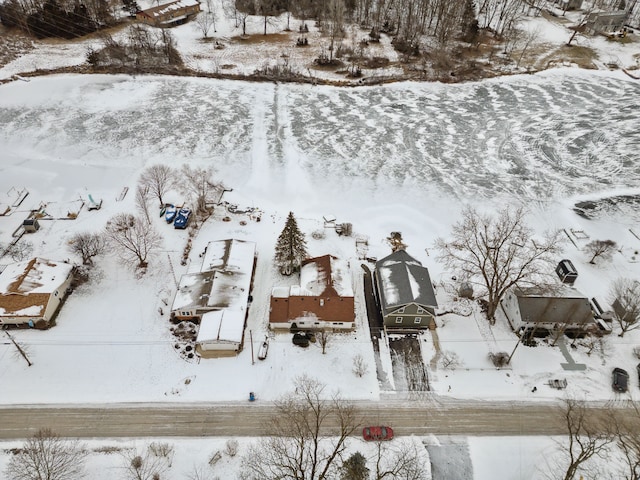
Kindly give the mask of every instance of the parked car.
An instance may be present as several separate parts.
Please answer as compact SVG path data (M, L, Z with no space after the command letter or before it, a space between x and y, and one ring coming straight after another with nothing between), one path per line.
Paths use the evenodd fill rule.
M612 387L615 391L620 392L626 392L628 388L628 384L629 376L627 371L623 369L619 368L614 368L612 373L613 379Z
M165 216L165 221L169 224L171 224L175 219L177 211L177 208L173 205L169 204L164 207L164 209L163 213Z
M363 436L364 440L369 441L385 441L392 440L394 435L392 428L385 426L371 426L363 428Z
M309 346L309 340L308 336L304 333L295 333L293 336L292 340L293 344L294 344L301 347L306 348Z
M187 227L191 214L191 210L188 208L182 208L177 212L174 223L174 228L179 229L184 229Z

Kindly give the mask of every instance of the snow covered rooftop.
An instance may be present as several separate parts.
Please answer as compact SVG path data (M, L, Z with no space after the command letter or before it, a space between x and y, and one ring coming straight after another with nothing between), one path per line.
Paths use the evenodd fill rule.
M248 299L253 269L256 246L254 242L230 239L210 242L208 243L200 272L182 275L172 308L173 311L192 308L244 310Z
M244 329L244 320L245 316L244 312L229 310L220 310L205 313L202 317L197 337L196 343L213 342L226 342L241 343Z
M8 265L0 275L0 294L35 294L39 293L50 294L54 292L68 277L73 267L69 264L62 262L57 262L44 259L44 258L37 257L30 260Z
M291 286L290 295L295 296L329 296L352 297L353 291L348 273L348 266L346 262L330 255L322 256L304 260L300 275L300 286Z
M168 3L147 9L141 12L153 18L159 18L170 12L178 11L199 5L199 2L195 0L180 0Z
M417 260L412 257L404 250L399 250L380 260L376 264L382 307L385 312L394 307L414 302L421 305L437 307L435 295L428 270Z
M52 293L56 291L67 279L73 267L69 264L61 262L55 262L37 257L30 260L8 265L0 275L0 315L37 317L42 315Z

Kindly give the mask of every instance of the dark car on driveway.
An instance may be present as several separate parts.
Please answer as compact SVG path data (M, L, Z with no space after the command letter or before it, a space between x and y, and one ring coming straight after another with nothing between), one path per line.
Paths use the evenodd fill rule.
M191 210L188 208L180 208L177 213L174 222L174 228L179 229L184 229L187 227L191 214Z
M364 440L371 441L381 441L392 440L394 433L391 427L383 426L371 426L363 428L363 436Z
M614 368L612 374L613 381L612 384L613 389L618 392L626 392L628 388L629 375L627 371L623 369L619 368Z

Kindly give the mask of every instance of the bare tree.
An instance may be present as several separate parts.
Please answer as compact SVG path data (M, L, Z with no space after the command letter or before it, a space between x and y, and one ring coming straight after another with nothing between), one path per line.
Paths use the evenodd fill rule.
M27 440L22 448L10 458L7 468L7 478L14 480L69 480L80 479L83 475L87 452L77 440L63 439L46 427L38 431L34 436Z
M626 332L636 329L640 327L640 282L634 279L624 278L618 278L613 282L610 294L611 300L611 304L616 315L616 319L621 330L620 337L623 337Z
M627 480L636 480L640 479L640 412L635 404L635 415L628 415L627 412L623 413L615 412L612 416L612 422L614 425L616 438L615 442L623 457L625 465L621 477Z
M530 45L538 39L541 31L540 26L535 28L527 31L519 38L520 42L518 42L518 48L520 48L520 54L516 63L516 68L519 68L522 60Z
M202 33L203 38L208 38L208 34L212 27L213 27L215 31L215 14L212 12L207 12L203 11L198 14L195 21L195 24Z
M229 456L234 458L237 454L239 449L239 444L238 440L234 439L228 439L225 444L225 448L224 452Z
M215 476L209 467L204 466L194 466L193 470L187 476L187 480L219 480L219 477Z
M267 35L267 26L271 24L275 24L272 18L277 16L284 12L283 6L285 3L278 0L256 0L256 12L263 17L263 35Z
M135 198L136 205L140 213L144 215L145 218L150 225L151 222L151 217L150 217L148 201L149 195L149 188L141 184L140 183L136 189L136 193Z
M461 367L463 362L462 361L457 353L452 351L443 351L440 356L439 361L440 366L444 369L449 370L454 370Z
M122 452L122 467L124 471L124 475L127 480L160 480L161 476L168 469L167 458L155 455L150 449L146 449L143 454L134 449L129 449Z
M107 223L105 229L105 233L109 242L120 251L122 258L125 262L137 261L137 267L140 268L147 266L147 260L150 254L161 245L161 237L154 229L152 225L130 214L124 213L120 213L111 218Z
M16 242L12 242L3 247L0 245L0 251L2 252L2 256L9 256L12 260L17 262L25 260L31 256L33 252L33 243L22 239Z
M83 232L74 234L68 242L68 247L71 253L78 255L82 258L83 265L93 265L93 258L100 255L104 254L106 246L105 236L97 233Z
M221 183L217 182L213 179L215 172L214 168L210 166L205 168L195 167L191 168L188 164L184 164L181 170L181 175L185 181L179 186L185 194L193 196L196 203L198 212L203 213L207 211L207 204L216 200L224 188Z
M324 3L326 10L325 8L324 16L326 20L323 24L324 33L329 37L329 44L328 48L329 52L329 61L332 62L338 47L338 42L341 42L344 35L345 13L345 5L344 0L328 0Z
M585 245L584 250L588 255L593 255L588 263L595 264L595 259L599 257L603 260L607 261L611 259L615 250L617 246L616 242L612 240L594 240Z
M247 18L251 15L256 14L256 6L254 0L232 0L233 6L233 10L235 17L236 21L236 25L242 25L242 36L246 36L246 28Z
M589 411L584 401L569 398L565 400L561 413L567 428L568 437L566 443L560 441L559 446L566 459L567 466L563 480L573 480L581 469L594 457L605 458L608 448L615 438L611 430L611 412L599 413Z
M326 354L326 349L331 342L332 337L334 333L328 330L320 330L316 336L318 340L318 342L322 349L322 354Z
M16 358L23 358L27 363L30 368L33 364L29 357L29 349L24 345L20 342L16 341L14 337L10 335L8 331L5 330L4 332L16 349L14 353Z
M495 314L501 299L512 286L525 284L536 285L539 281L545 267L553 262L553 255L559 251L561 240L560 232L545 232L541 240L533 240L533 231L525 224L525 212L522 207L511 211L507 206L494 216L480 214L476 209L468 208L462 212L462 220L453 226L452 239L448 241L439 237L435 246L439 253L438 258L449 268L460 271L461 278L466 278L484 288L483 294L487 297L487 316L491 324L495 324Z
M373 479L378 480L388 479L419 480L425 480L429 478L430 467L425 459L426 455L420 451L425 449L421 444L419 448L413 440L397 442L393 445L383 442L377 442L376 449L376 453L374 458L375 466L373 473Z
M364 359L361 354L356 354L353 359L353 371L355 375L359 377L363 377L368 371L368 367Z
M353 405L343 400L337 395L326 397L325 386L316 380L303 376L296 379L296 394L288 395L275 403L277 411L267 426L272 436L251 447L243 462L243 478L250 480L278 479L285 480L327 480L338 477L339 460L346 449L346 440L354 432L357 427Z
M163 197L173 184L175 172L171 167L161 164L157 164L146 168L142 173L139 182L139 184L147 188L149 193L157 198L161 207L164 205Z

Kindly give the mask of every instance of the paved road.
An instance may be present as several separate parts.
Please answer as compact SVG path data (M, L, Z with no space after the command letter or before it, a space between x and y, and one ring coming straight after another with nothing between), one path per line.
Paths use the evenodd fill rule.
M127 404L76 406L0 406L0 439L26 438L40 428L48 427L60 435L72 437L211 436L258 436L268 434L263 425L276 413L273 405L258 402L249 404ZM505 402L497 403L459 401L434 397L404 401L359 402L355 404L361 424L390 424L399 435L421 435L434 434L499 436L506 435L552 435L565 433L558 404ZM593 415L604 414L600 406L594 406ZM332 433L330 426L325 433Z

